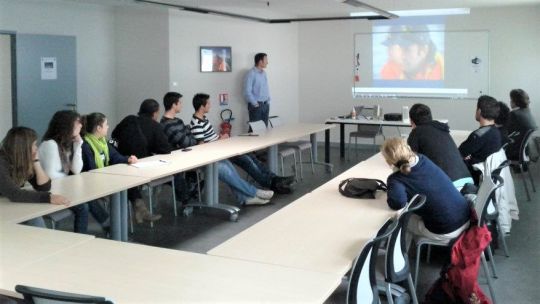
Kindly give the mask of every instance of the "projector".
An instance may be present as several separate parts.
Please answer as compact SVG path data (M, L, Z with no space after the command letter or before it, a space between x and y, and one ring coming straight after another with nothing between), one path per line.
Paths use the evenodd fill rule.
M388 114L384 114L384 120L387 121L401 121L402 119L402 114L400 113L386 113Z

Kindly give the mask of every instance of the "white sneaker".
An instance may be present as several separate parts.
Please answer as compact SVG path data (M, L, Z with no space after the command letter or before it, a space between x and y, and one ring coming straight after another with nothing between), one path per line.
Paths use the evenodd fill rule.
M269 200L260 198L260 197L255 196L255 197L250 198L245 201L245 205L264 205L270 202Z
M258 189L256 192L256 196L260 198L265 200L269 200L273 197L274 193L273 191L269 190L264 190Z

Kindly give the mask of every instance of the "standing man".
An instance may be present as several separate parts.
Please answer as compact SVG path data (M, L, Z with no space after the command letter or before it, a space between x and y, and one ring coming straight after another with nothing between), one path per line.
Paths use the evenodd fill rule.
M263 53L257 53L254 58L255 66L245 75L243 94L248 104L249 120L251 122L262 120L268 125L270 96L269 91L267 76L264 70L268 64L267 54Z

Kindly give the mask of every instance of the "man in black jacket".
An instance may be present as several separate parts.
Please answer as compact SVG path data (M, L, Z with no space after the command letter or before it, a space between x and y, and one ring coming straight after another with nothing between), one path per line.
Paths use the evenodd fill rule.
M431 110L427 105L421 104L415 104L410 108L409 115L413 129L410 134L408 139L408 143L414 151L425 155L444 171L450 178L456 187L462 187L467 183L473 183L470 173L455 143L449 133L449 127L446 123L442 123L432 119Z
M147 157L156 154L169 154L173 150L167 139L162 126L158 121L159 117L159 103L153 99L146 99L141 103L138 116L130 115L123 119L115 128L112 133L112 137L117 143L119 152L125 155L134 155L138 158ZM133 188L128 190L128 199L134 203L135 210L139 218L150 221L154 221L160 218L161 215L151 215L142 202L142 196L139 188ZM176 174L174 178L176 194L177 199L183 203L187 202L189 199L187 183L181 174Z

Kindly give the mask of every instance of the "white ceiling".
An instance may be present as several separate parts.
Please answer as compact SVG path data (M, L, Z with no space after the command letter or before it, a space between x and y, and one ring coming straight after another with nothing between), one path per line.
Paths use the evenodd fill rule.
M354 7L340 2L340 0L150 0L152 1L226 12L268 19L291 18L347 16L352 12L364 12L368 10L358 7ZM491 7L510 6L533 5L540 5L540 0L359 0L367 4L387 11L400 10L446 8L466 8ZM153 5L149 4L140 3L135 0L47 0L50 1L66 1L86 3L93 3L118 6L129 5Z
M341 3L337 0L153 0L168 3L222 11L264 18L285 18L343 16L347 16L352 12L367 11L364 9ZM398 10L421 9L444 8L454 8L465 7L473 9L477 7L489 7L506 6L529 5L540 4L540 0L413 0L360 0L365 3L384 10ZM120 0L126 2L133 0Z

